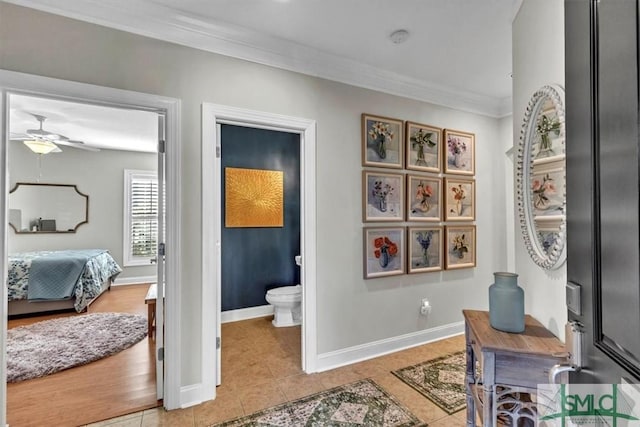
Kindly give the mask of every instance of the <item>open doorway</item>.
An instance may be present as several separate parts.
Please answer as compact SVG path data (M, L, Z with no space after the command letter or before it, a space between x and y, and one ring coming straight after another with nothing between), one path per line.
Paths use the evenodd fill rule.
M164 119L159 112L74 102L53 98L9 92L7 101L9 114L9 139L7 145L9 188L8 278L7 417L10 424L25 425L29 422L46 422L54 410L60 411L59 422L85 424L157 406L155 353L158 334L148 326L146 293L158 282L158 270L163 269L162 260L153 266L159 242L164 242L160 226L163 215L158 195L164 193L162 154L158 153L159 133ZM56 334L32 333L55 323L62 331L68 323L69 332L83 338L75 342L58 343ZM38 404L36 412L24 397L60 388L69 389L64 395L48 394ZM123 339L122 345L99 351L101 337L109 332ZM101 360L107 356L118 357L122 375L116 375L109 367L113 360ZM37 373L24 368L26 358L31 366L43 366ZM33 351L17 350L28 341L34 345ZM96 404L108 393L110 406ZM80 413L73 409L78 407L94 408ZM59 387L71 381L74 387ZM40 355L38 348L50 349Z
M203 306L210 307L213 300L216 311L203 309L204 323L213 325L218 334L203 336L205 360L214 361L203 367L204 375L208 375L210 391L215 397L215 385L221 377L221 362L220 347L216 348L216 338L221 336L221 264L222 260L221 235L221 207L222 169L220 155L220 125L227 124L292 133L299 137L300 171L300 247L301 251L300 282L302 284L301 353L302 370L308 373L315 372L317 360L316 333L316 262L315 174L315 121L311 120L212 104L203 104L203 194L203 278L205 282L203 288Z
M222 371L218 382L237 380L252 369L260 371L266 363L274 378L301 371L301 287L300 269L295 260L301 252L300 169L300 135L296 133L225 124L220 124L221 145L221 248L221 343ZM262 363L254 363L253 357L263 352ZM260 372L250 375L259 376Z
M0 108L0 126L3 136L0 164L8 171L10 161L8 151L10 144L14 144L9 137L9 102L12 95L31 96L125 109L153 112L163 119L156 126L157 135L164 143L159 145L166 147L167 155L165 160L167 173L165 197L160 199L166 202L166 226L157 228L166 230L166 247L168 251L164 268L167 286L158 289L155 321L164 328L156 328L155 348L148 352L157 365L155 371L159 378L156 389L156 398L162 398L164 408L171 409L180 407L180 386L179 382L180 360L178 341L179 298L180 284L177 279L180 265L179 247L177 243L180 239L179 227L180 209L177 196L180 180L179 168L180 158L180 140L178 135L179 101L175 99L72 82L0 70L0 86L2 97ZM5 243L0 254L2 274L5 278L8 271L7 237L10 233L8 223L8 195L3 193L1 200L3 221L0 230ZM0 375L5 378L7 312L5 312L7 293L2 292L3 303L0 307L0 318L4 319L1 329ZM6 382L0 383L0 424L6 423ZM9 173L4 173L0 179L5 188L9 187ZM123 214L113 211L112 215L122 218ZM163 331L167 338L166 345L162 334L157 331ZM39 131L40 127L36 126L28 129ZM55 144L59 147L66 144ZM161 295L166 288L165 296Z

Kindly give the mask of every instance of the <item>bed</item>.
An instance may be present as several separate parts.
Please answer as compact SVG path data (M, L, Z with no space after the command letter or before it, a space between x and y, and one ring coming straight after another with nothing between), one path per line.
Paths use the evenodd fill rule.
M8 287L8 314L12 315L43 312L67 309L73 309L77 312L85 311L90 304L105 291L109 289L112 282L122 270L107 250L102 249L42 251L10 254L9 258Z

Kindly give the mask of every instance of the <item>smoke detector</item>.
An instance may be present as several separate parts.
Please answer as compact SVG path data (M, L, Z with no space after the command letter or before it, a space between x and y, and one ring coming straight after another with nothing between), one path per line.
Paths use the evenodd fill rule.
M390 34L389 39L395 44L399 44L404 42L409 37L409 33L408 31L403 29L399 29Z

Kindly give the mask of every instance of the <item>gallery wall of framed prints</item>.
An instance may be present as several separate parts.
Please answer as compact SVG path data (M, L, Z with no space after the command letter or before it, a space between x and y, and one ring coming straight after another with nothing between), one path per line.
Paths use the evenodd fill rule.
M415 274L476 267L476 232L475 133L441 128L433 125L362 113L362 209L363 233L363 270L365 279L405 274Z

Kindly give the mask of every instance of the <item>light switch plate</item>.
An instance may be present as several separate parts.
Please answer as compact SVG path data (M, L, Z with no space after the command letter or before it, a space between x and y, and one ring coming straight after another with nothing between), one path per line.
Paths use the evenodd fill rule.
M568 282L566 285L566 302L568 310L577 315L581 315L581 286L572 282Z

